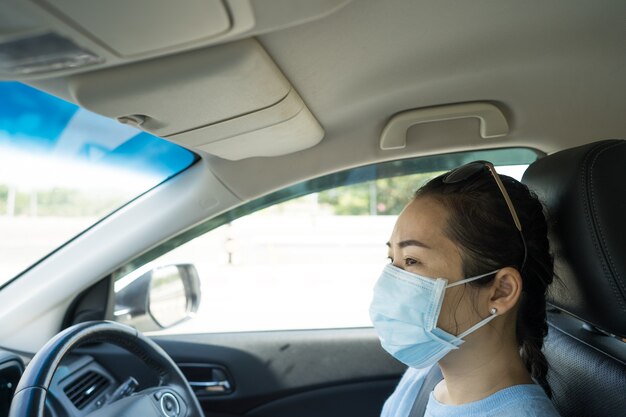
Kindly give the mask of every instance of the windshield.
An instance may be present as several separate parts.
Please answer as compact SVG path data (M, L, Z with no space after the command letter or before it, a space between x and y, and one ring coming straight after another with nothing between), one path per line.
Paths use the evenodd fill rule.
M13 82L0 82L0 286L47 254L110 213L146 191L188 167L195 161L195 154L179 146L136 129L82 109L77 106L22 84Z

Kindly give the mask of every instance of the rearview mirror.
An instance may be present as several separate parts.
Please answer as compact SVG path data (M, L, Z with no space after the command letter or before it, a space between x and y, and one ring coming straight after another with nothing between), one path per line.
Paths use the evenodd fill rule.
M199 278L196 268L191 264L179 264L162 266L148 270L140 269L122 278L115 283L115 306L114 315L116 321L130 325L141 331L153 331L168 328L187 320L195 315L198 309L201 296Z

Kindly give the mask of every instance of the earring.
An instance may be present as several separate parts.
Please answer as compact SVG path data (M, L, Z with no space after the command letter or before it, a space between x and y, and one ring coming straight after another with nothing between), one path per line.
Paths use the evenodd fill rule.
M493 306L490 310L490 312L493 316L494 315L497 313L497 309L494 307Z

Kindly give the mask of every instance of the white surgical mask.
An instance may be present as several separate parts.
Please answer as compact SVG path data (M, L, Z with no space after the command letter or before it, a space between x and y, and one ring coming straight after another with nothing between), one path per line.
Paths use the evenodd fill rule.
M432 279L408 272L389 264L384 269L374 288L374 293L370 308L370 317L381 341L382 347L398 360L413 368L426 368L437 362L453 349L457 349L463 342L463 338L490 322L497 315L494 311L491 315L457 336L452 335L436 327L444 297L445 289L473 281L498 272L497 270L481 275L469 278L447 285L447 280L442 278Z

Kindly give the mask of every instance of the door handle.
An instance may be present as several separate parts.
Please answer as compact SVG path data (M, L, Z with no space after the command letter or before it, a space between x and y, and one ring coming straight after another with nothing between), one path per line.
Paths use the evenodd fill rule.
M216 392L223 393L230 392L231 388L230 382L226 380L221 381L189 381L190 386L195 390L193 391L200 390L210 392Z
M178 365L184 375L187 379L189 384L197 396L212 396L229 394L233 392L234 386L227 370L223 367L219 365L203 364L191 364L187 363Z

